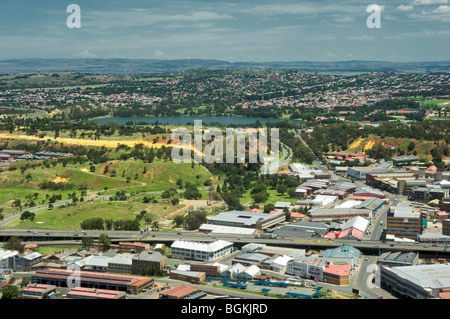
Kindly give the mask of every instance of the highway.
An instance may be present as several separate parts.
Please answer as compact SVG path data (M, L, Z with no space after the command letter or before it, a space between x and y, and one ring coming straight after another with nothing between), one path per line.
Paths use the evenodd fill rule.
M385 250L396 251L410 251L429 254L450 255L449 250L442 244L435 246L431 244L415 243L394 242L375 240L364 240L360 241L339 239L340 240L313 239L304 239L288 237L272 239L256 238L252 235L218 234L207 234L197 231L170 232L148 231L150 232L128 231L96 230L50 229L30 229L10 228L0 227L0 237L3 241L7 238L14 236L21 237L24 242L31 243L33 242L42 244L47 243L56 244L61 241L70 242L79 242L84 236L98 238L101 234L105 234L109 236L112 242L126 241L127 240L149 242L161 242L170 243L176 240L181 240L211 242L220 239L232 242L239 247L249 243L262 243L274 246L280 246L304 249L323 249L342 246L344 244L348 244L368 254L378 254Z

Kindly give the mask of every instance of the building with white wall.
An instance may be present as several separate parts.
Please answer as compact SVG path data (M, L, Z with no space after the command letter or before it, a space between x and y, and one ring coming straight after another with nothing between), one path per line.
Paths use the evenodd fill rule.
M218 259L231 253L233 248L233 243L228 241L220 240L210 243L193 242L191 241L178 240L172 243L171 249L172 253L172 258L180 259L195 260L206 262L211 262Z

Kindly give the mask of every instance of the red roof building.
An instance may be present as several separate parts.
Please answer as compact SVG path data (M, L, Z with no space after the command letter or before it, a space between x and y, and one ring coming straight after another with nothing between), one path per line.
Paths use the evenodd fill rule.
M100 289L84 287L75 287L66 294L67 299L125 299L126 293L122 291L112 290Z
M159 296L161 300L162 299L185 299L189 297L198 293L199 291L198 289L191 287L183 286L179 286L172 289L166 291L160 292Z

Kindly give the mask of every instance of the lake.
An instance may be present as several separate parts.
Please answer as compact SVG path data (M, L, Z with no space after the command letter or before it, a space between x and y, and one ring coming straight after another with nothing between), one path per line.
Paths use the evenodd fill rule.
M90 120L87 122L93 122L99 124L106 124L109 122L114 122L118 124L125 124L131 121L136 124L140 122L146 122L150 124L158 122L159 124L180 125L186 125L189 123L194 123L194 120L202 120L203 123L208 124L212 122L216 122L221 123L225 126L232 124L242 124L240 125L253 124L258 120L262 125L266 125L266 123L273 122L277 122L284 121L284 119L257 118L245 117L221 116L175 116L173 117L107 117ZM287 120L290 122L296 124L301 123L301 120Z

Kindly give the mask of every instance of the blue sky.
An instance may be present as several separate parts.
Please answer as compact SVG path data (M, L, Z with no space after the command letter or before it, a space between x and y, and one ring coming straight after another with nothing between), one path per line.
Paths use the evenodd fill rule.
M179 59L185 58L216 59L230 61L336 61L353 60L416 61L435 61L450 60L450 0L347 0L321 0L315 1L293 0L197 0L193 1L135 0L122 1L108 0L41 0L37 1L9 0L0 0L0 59L23 58L134 58ZM70 29L66 27L67 6L73 3L81 7L81 29ZM369 29L365 23L369 15L366 9L369 4L376 4L382 7L380 28Z

